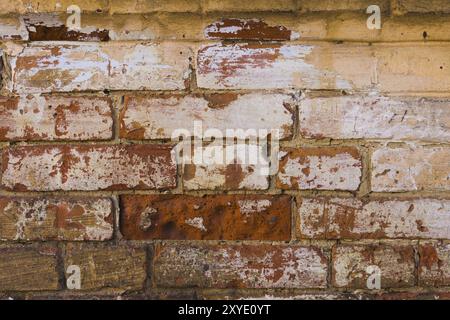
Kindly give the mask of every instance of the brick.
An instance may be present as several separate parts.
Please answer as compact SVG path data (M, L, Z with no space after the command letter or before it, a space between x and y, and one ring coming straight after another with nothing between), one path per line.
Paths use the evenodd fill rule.
M15 92L24 93L85 91L114 90L169 90L184 89L189 75L189 66L190 50L182 45L173 43L153 44L140 43L136 44L73 44L61 45L49 43L44 45L36 45L23 48L22 52L17 56L11 57L12 81L9 85Z
M426 190L441 191L450 190L450 164L448 160L450 156L450 149L446 147L427 147L415 145L410 147L396 147L394 148L386 147L375 150L372 156L372 173L371 182L372 190L376 192L390 192L411 191Z
M260 0L255 0L251 2L247 2L236 0L219 1L213 0L202 0L202 9L207 12L217 11L234 12L246 12L269 11L294 11L296 8L296 0L274 0L270 1Z
M110 12L114 14L119 13L121 14L126 13L136 13L159 12L196 12L201 10L200 0L130 0L126 2L119 0L110 0L110 6L111 4Z
M2 184L6 189L18 191L91 190L120 190L133 189L138 190L149 189L172 188L176 186L176 165L171 156L171 147L162 145L131 145L97 146L81 145L64 146L30 146L4 149L3 154Z
M113 138L113 124L111 100L106 98L92 97L53 97L33 96L30 95L12 98L0 98L0 141L39 140L104 140Z
M313 0L299 0L298 3L299 9L302 11L357 11L361 11L365 12L367 8L371 5L375 4L379 6L382 12L386 12L389 11L390 5L390 0L382 0L375 3L370 0L355 0L345 1L323 0L319 1Z
M446 44L433 43L424 43L420 44L412 44L380 45L376 47L376 52L378 63L378 87L383 92L446 92L450 86L450 76L448 70L450 63L450 46Z
M370 274L366 272L368 266L375 266L381 269L381 289L394 288L410 287L414 286L415 276L415 271L414 248L411 246L392 246L380 244L381 245L338 245L332 248L332 285L339 288L360 289L367 289L367 280Z
M146 279L146 251L142 248L123 245L106 245L78 244L70 243L66 245L64 260L64 269L67 270L69 266L74 265L79 266L81 278L81 291L98 290L103 289L113 291L142 290Z
M48 245L36 246L22 246L17 245L13 246L0 246L0 291L49 291L58 289L58 277L57 266L56 247Z
M48 0L44 2L37 0L21 0L17 1L0 1L0 11L2 14L13 13L42 12L42 13L57 12L66 12L68 7L74 4L72 0ZM75 3L80 8L82 12L95 12L99 13L108 11L108 0L79 0Z
M448 106L450 101L446 99L408 98L394 98L379 96L372 97L348 96L340 97L309 98L301 101L299 112L301 135L306 138L358 139L417 140L447 142L450 138L450 110Z
M4 197L0 197L0 240L24 240L28 241L35 240L87 240L91 241L98 240L107 240L112 238L113 232L113 211L111 199L70 198Z
M322 288L327 286L327 260L321 251L315 247L268 245L187 245L183 244L175 245L166 244L159 246L156 250L154 260L154 281L157 286L166 287L235 288Z
M109 37L108 30L102 28L98 28L86 25L85 15L83 13L83 23L79 30L75 29L69 29L66 25L67 14L60 14L53 12L51 13L29 13L23 16L24 25L28 31L30 41L108 41Z
M258 19L246 19L226 18L211 24L205 28L205 34L206 38L212 39L235 40L233 39L252 40L294 40L299 38L299 34L292 31L283 26L270 26L262 20Z
M430 242L421 242L419 248L419 285L424 286L437 287L450 285L450 245L446 243L441 243L429 241Z
M125 239L132 240L166 239L181 240L261 240L286 241L290 240L290 218L291 204L289 196L244 195L222 195L201 197L181 195L151 195L147 196L129 195L122 195L121 200L121 231Z
M357 190L360 184L362 171L361 157L357 149L352 147L324 147L320 148L304 148L300 149L288 148L282 150L276 182L277 187L284 189L296 189L305 190L309 189L328 190Z
M270 159L267 155L266 146L261 144L227 143L224 147L220 141L220 145L209 145L205 147L193 147L194 156L185 160L183 166L183 185L185 189L192 190L264 190L269 188Z
M263 131L278 130L281 140L291 137L293 133L294 113L296 103L294 99L287 95L279 94L251 94L217 93L218 94L192 95L183 96L175 95L160 97L127 96L120 117L121 128L120 133L121 138L138 139L170 139L176 130L186 129L194 136L194 121L201 122L202 133L215 129L220 130L223 137L230 135L227 131L231 132L230 136L234 136L234 132L239 129L255 136ZM257 131L253 135L251 130Z
M450 239L450 200L426 198L398 199L386 198L377 199L331 198L318 197L314 198L302 198L297 199L298 208L297 233L300 238L327 239L370 239L395 238L425 239L429 238L440 239Z
M419 13L450 13L450 3L445 0L395 0L392 2L393 6L392 10L394 14Z
M29 39L28 34L26 27L19 17L15 16L2 16L0 19L0 40L25 40L25 41Z
M197 60L197 79L199 87L210 89L276 89L293 87L311 89L369 89L375 80L375 73L376 59L371 55L369 46L357 45L292 45L270 44L215 44L204 46L199 50ZM350 63L353 68L347 68Z

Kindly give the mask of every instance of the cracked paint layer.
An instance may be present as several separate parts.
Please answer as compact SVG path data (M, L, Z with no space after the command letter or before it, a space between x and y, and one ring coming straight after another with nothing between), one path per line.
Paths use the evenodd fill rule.
M313 247L270 245L179 245L163 244L156 249L155 260L156 282L159 286L168 287L232 288L321 288L326 287L327 269L327 260L320 249Z

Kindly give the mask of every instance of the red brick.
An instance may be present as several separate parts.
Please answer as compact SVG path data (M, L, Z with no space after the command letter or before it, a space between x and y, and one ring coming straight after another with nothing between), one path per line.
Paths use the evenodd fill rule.
M394 198L359 199L351 198L327 198L323 197L309 198L297 198L298 210L297 231L300 238L328 239L373 239L392 238L427 239L431 238L438 239L450 239L450 200L426 198L398 199Z
M421 242L419 248L419 284L422 286L437 287L450 285L450 244L446 243L442 243L435 241L430 241L428 242Z
M7 240L107 240L112 238L113 232L113 209L111 199L77 198L21 197L0 197L0 240Z
M299 34L290 30L283 26L270 26L264 21L257 19L246 19L226 18L208 25L205 29L205 34L206 38L215 39L232 40L236 39L249 40L293 40L298 38Z
M360 184L362 169L361 157L357 149L352 147L322 147L320 148L308 148L298 149L288 148L281 151L281 160L279 164L279 170L276 181L278 187L284 189L297 189L304 190L308 189L329 190L357 190Z
M154 260L154 281L157 286L170 287L232 288L324 288L327 284L327 260L321 251L314 247L271 245L200 245L167 244L159 246L156 250Z
M176 186L176 165L171 156L171 147L164 145L120 145L106 146L70 145L61 146L32 146L8 148L3 151L2 170L2 183L5 189L20 191L32 190L37 191L70 190L96 190L157 189L172 188Z
M111 139L113 135L112 129L113 123L110 99L94 97L63 97L23 96L14 98L0 98L0 140L10 141L25 140L100 140Z
M49 245L34 246L26 245L3 246L0 246L0 291L49 291L58 289L58 283L59 275L57 271L57 251L56 247Z
M415 280L415 265L414 248L411 246L392 246L380 244L374 245L338 245L332 248L332 282L333 286L341 288L362 289L367 289L367 280L369 276L367 272L367 267L372 266L377 266L381 272L381 289L391 288L410 287L414 286Z
M290 240L291 200L290 196L237 195L206 196L202 197L179 195L151 195L147 196L125 195L121 197L121 231L125 238L131 240L162 239L189 240L271 240L286 241Z

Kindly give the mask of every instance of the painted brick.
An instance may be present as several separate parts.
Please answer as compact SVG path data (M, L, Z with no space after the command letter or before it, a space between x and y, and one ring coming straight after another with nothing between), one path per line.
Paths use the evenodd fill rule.
M110 199L68 198L50 198L0 197L0 240L7 240L106 240L111 239L113 234L113 222L112 203Z
M2 185L7 189L18 191L32 190L37 191L70 190L112 190L172 188L176 186L176 165L171 156L171 146L151 145L79 146L64 146L30 146L5 149L3 153Z
M6 141L29 140L100 140L111 139L113 135L113 125L111 101L107 98L89 97L67 97L33 96L30 95L13 98L0 98L0 140Z
M252 143L251 144L239 143L227 143L224 147L221 141L219 146L218 143L204 147L198 146L193 147L194 155L190 162L188 157L183 166L183 185L185 189L192 190L238 190L242 189L247 190L264 190L269 188L269 181L270 165L264 145Z
M428 238L441 239L450 239L450 200L426 198L400 199L385 198L381 199L362 200L351 198L347 199L341 198L299 198L297 199L298 209L297 231L300 238L329 239L364 239L399 238L424 239Z
M332 254L332 285L339 288L367 289L367 280L369 276L365 269L370 266L377 266L381 272L381 289L392 288L410 287L414 286L415 276L415 271L414 248L411 246L391 246L379 244L381 245L340 245L333 247Z
M146 250L143 248L120 245L106 245L78 244L68 243L65 248L64 263L65 271L71 265L76 265L80 267L81 283L81 290L85 291L106 289L116 291L139 290L143 289L146 277Z
M309 98L301 101L300 113L299 117L302 136L306 138L358 139L418 140L447 142L450 138L450 111L448 99L402 98L394 98L379 96L373 97L343 96L339 97Z
M205 37L209 39L215 39L232 40L236 39L249 40L294 40L299 38L299 34L292 31L283 26L270 26L262 20L258 19L244 19L228 18L212 23L205 28Z
M250 44L215 44L202 47L198 53L197 62L197 79L199 87L211 89L273 89L294 87L312 89L367 89L371 87L375 73L376 60L370 53L370 47L361 45L323 45L319 46L313 45ZM354 67L348 68L349 63Z
M85 15L83 13L83 22L79 30L75 29L69 29L66 25L67 14L60 14L53 12L51 13L29 13L23 16L23 21L29 34L29 40L32 41L105 41L109 40L108 30L101 28L97 28L92 26L86 25Z
M159 246L156 250L154 260L154 280L156 285L164 287L191 287L214 288L321 288L326 287L327 267L327 260L319 249L313 247L269 245L173 245L168 244Z
M424 286L437 287L450 285L450 245L442 243L429 241L430 242L421 242L419 248L419 285Z
M304 148L300 149L288 148L281 151L281 160L279 164L279 171L277 175L276 183L277 187L284 189L297 189L304 190L308 189L329 190L357 190L360 184L362 169L361 158L357 149L352 147L324 147L320 148Z
M216 129L221 131L222 136L235 136L235 130L241 129L250 136L255 136L263 131L278 130L280 138L289 138L293 135L294 112L296 103L294 99L287 95L277 94L259 94L255 93L249 94L221 93L217 94L206 94L202 96L188 95L189 96L143 97L128 96L125 100L125 104L120 116L121 130L121 137L132 139L170 139L175 131L184 129L192 135L199 135L194 130L194 122L197 121L201 126L201 135L210 130ZM255 135L251 130L257 131Z
M443 191L450 190L450 163L448 159L450 158L450 149L446 147L423 147L418 145L410 147L398 147L394 148L384 147L373 152L372 159L372 176L371 180L372 190L378 192L384 191L389 192L428 190Z
M202 197L181 195L151 195L147 196L129 195L122 195L121 200L121 231L125 238L131 240L163 239L186 240L271 240L286 241L290 240L291 198L287 196L241 195L229 195L207 196Z
M9 87L20 93L61 92L95 90L101 91L106 89L115 90L167 90L184 89L189 75L189 63L190 51L185 46L173 43L151 44L75 44L60 45L50 43L50 44L25 47L18 56L11 57L12 81Z
M56 247L48 245L36 246L14 245L16 246L0 246L0 291L49 291L58 289L58 277L57 266Z
M25 40L25 41L29 39L27 30L23 22L19 17L15 16L7 17L9 16L2 16L0 19L0 40Z

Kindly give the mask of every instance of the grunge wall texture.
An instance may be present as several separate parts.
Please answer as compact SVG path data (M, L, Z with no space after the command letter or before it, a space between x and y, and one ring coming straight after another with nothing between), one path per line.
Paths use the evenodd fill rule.
M0 194L0 296L4 298L124 298L152 299L189 298L328 298L333 299L450 298L450 2L445 0L349 0L345 1L279 0L158 0L20 1L0 0L1 79L0 116L1 183ZM181 127L191 128L196 119L206 128L279 129L282 138L278 173L263 176L251 165L177 165L171 157L171 132ZM80 30L68 30L66 8L74 3L82 9ZM368 30L366 8L373 3L381 8L382 28ZM381 270L381 290L367 289L367 266L375 265ZM74 265L81 267L81 290L67 288L68 267Z

